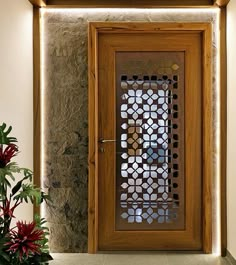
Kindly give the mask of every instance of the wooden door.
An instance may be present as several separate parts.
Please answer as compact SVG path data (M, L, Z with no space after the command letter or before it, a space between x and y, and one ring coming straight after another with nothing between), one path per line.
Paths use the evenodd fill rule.
M98 50L97 74L98 80L96 109L97 107L97 153L97 219L97 242L98 250L203 250L203 206L202 129L202 86L203 82L202 73L202 34L198 32L174 32L136 32L131 34L115 32L100 33L97 40Z

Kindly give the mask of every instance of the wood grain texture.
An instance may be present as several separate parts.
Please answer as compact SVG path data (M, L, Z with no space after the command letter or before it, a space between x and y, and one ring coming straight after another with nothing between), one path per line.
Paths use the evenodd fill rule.
M29 0L30 3L36 7L45 7L46 5L46 0Z
M224 7L227 6L230 1L231 0L214 0L214 4L220 7Z
M97 40L96 29L90 25L89 30L88 47L89 51L88 56L88 73L89 95L89 102L88 106L89 120L89 152L88 159L89 173L88 186L89 190L88 195L88 253L95 253L97 250L97 213L97 185L97 169L98 171L97 162L97 157L98 153L97 148L97 131L98 123L96 109L97 111Z
M220 13L220 81L220 103L221 101L220 110L220 174L221 178L220 183L221 193L220 191L221 197L221 255L226 257L227 251L227 181L226 176L227 176L226 172L227 160L227 59L226 36L226 7L222 7Z
M115 132L115 102L114 75L109 73L114 72L114 55L116 50L121 51L125 50L148 51L169 51L184 50L186 54L186 77L185 81L186 85L186 115L185 119L186 127L185 137L186 145L186 187L185 191L186 201L186 212L185 229L182 231L160 231L155 230L149 231L117 231L114 226L115 220L115 201L114 194L116 194L115 186L115 170L116 166L115 155L115 144L110 144L105 146L105 153L100 155L99 164L101 166L99 172L99 227L98 248L101 250L123 250L127 249L140 250L144 249L149 250L168 250L179 249L198 250L202 249L201 222L201 189L201 90L197 89L201 86L201 61L200 57L201 51L200 33L196 34L175 34L177 33L168 34L162 33L158 34L136 33L132 39L131 35L128 39L126 34L102 34L99 40L99 93L100 107L98 112L101 113L99 124L99 131L101 135L105 134L105 138L112 139L116 139ZM105 104L104 99L108 100ZM195 85L195 89L189 89L194 87ZM142 238L141 242L138 238Z
M33 147L34 159L33 157L34 184L39 187L41 186L40 175L41 177L41 112L40 79L40 9L37 7L33 7L33 119L34 117L33 126L34 131L33 136L33 141L34 145ZM34 205L34 214L39 214L40 209Z
M203 74L204 72L203 81L203 113L204 111L203 120L203 178L203 236L203 243L204 241L203 249L205 253L212 253L212 191L213 169L213 133L212 120L213 122L212 105L212 67L212 29L210 23L206 29L203 33Z
M148 29L152 32L164 30L171 32L172 31L188 31L203 32L203 52L205 60L204 63L206 65L204 69L207 73L204 73L204 88L208 88L205 96L204 94L204 104L207 103L207 109L210 111L205 111L205 107L203 112L204 116L204 124L203 133L206 133L206 137L204 134L203 148L204 156L203 166L204 180L203 185L205 185L203 192L203 197L205 201L203 205L204 222L203 223L203 239L207 241L204 243L203 248L206 253L211 252L211 239L212 235L211 222L211 196L212 166L212 140L211 142L212 136L210 136L212 131L212 121L211 112L210 108L212 103L209 93L211 90L211 83L210 79L211 75L211 66L210 62L211 54L211 26L206 23L196 23L192 24L176 23L170 24L172 23L91 23L90 26L93 30L95 37L98 33L111 32L109 33L116 32L122 33L130 31L128 33L137 32L142 32ZM130 236L135 240L135 234L132 232L130 232ZM96 208L97 207L96 198L92 205ZM119 244L119 232L116 240ZM98 241L91 243L96 245ZM97 250L97 245L93 248ZM97 186L92 189L96 190ZM110 184L114 184L112 181ZM164 233L163 236L164 239Z
M189 42L195 42L186 47L185 51L186 55L185 60L185 130L185 169L186 175L185 179L186 183L185 185L186 207L186 226L191 225L193 229L193 241L201 241L201 250L203 247L203 242L202 233L203 229L202 216L203 209L201 204L204 200L204 196L202 193L203 180L202 171L202 138L204 137L202 134L202 121L203 117L202 106L202 94L204 90L198 89L202 87L202 57L200 56L202 53L202 38L201 33L196 33L194 34L189 32L187 35L188 42L184 39L182 45L185 46ZM193 34L194 37L190 38ZM200 201L201 205L198 205Z
M56 7L148 7L152 8L161 7L178 7L182 6L189 7L195 6L193 7L200 6L209 6L213 4L213 0L167 0L169 1L163 0L130 0L132 1L120 0L113 1L107 0L99 0L101 1L93 0L48 0L47 2L47 6Z
M109 49L109 45L107 46L100 45L100 41L98 39L99 45L98 43L99 48L98 51L99 59L98 63L99 71L98 76L99 80L98 87L99 94L98 101L98 107L99 119L98 132L99 138L108 139L116 139L115 124L115 92L113 86L107 90L108 86L114 83L113 74L106 74L108 69L109 73L114 73L114 56L113 52ZM99 181L98 190L98 220L99 224L98 235L98 248L100 251L100 242L103 235L110 236L110 232L109 229L104 222L101 222L102 218L104 218L113 222L115 213L114 201L116 192L115 191L116 184L114 176L116 167L115 150L115 143L110 142L112 143L100 144L100 148L104 148L105 152L99 152L99 156L98 165L99 169L98 174ZM100 49L105 49L106 52L102 54ZM100 89L102 85L105 85L104 89ZM103 60L100 60L100 56L103 56ZM106 66L102 63L106 61ZM106 103L104 105L104 99L106 99ZM109 196L102 196L106 194ZM112 199L107 200L108 197ZM105 176L111 176L108 178ZM107 206L107 208L102 208Z
M95 27L99 33L107 33L109 32L113 34L118 33L138 33L136 32L145 33L165 32L168 34L173 32L174 31L183 32L192 31L197 32L201 32L207 30L209 24L205 23L201 23L197 22L195 23L167 22L158 22L160 23L153 22L149 23L141 22L121 22L117 23L109 22L93 22L93 27Z
M147 121L143 118L147 113L147 106L145 101L140 101L139 110L143 109L144 113L138 114L136 126L134 121L129 121L129 127L124 131L122 125L126 120L120 112L120 105L124 106L130 101L123 98L123 95L126 90L122 89L120 77L125 74L128 78L132 78L134 74L138 74L139 78L143 78L144 75L154 75L158 73L158 78L161 78L161 74L168 72L168 76L171 80L173 78L172 74L178 75L178 90L171 86L169 91L175 95L173 99L169 102L169 109L173 108L176 103L178 106L178 115L169 115L169 119L172 124L179 124L174 128L172 128L169 137L174 134L178 135L178 140L175 146L169 144L168 149L171 154L177 153L177 157L170 160L169 167L171 168L173 164L178 165L178 177L174 179L174 171L169 172L168 178L179 187L173 188L172 184L169 185L169 197L173 197L174 194L178 195L178 200L181 202L176 210L178 217L171 225L171 230L180 230L185 229L185 205L189 204L185 202L185 184L188 184L185 178L186 174L185 169L185 92L185 61L189 58L184 51L160 51L161 48L173 48L170 44L176 42L173 33L173 37L163 33L161 34L133 34L128 34L133 41L136 42L136 36L138 35L138 43L141 36L149 42L151 36L152 40L165 38L167 42L166 45L157 45L152 42L153 50L157 49L157 52L147 51L140 52L140 48L145 49L150 48L150 45L143 45L142 41L141 47L137 45L133 45L132 50L135 48L139 50L135 52L121 50L130 46L125 46L116 48L123 51L115 51L116 58L115 63L116 87L115 91L116 95L116 137L117 141L116 148L116 153L127 153L132 157L135 153L133 144L125 148L118 144L122 134L126 133L128 139L135 139L139 135L146 134L146 131L142 129ZM150 224L144 221L141 223L128 223L127 220L119 217L125 212L121 205L120 198L122 193L128 191L120 186L128 181L124 177L119 177L121 172L120 169L122 164L127 162L129 159L116 155L116 220L116 230L166 230L170 229L170 224L166 223L159 223L154 221ZM170 68L165 69L160 66L166 63L166 67L170 67L173 62L178 63L179 68L172 73ZM145 172L139 175L142 179L144 187L147 183L147 179L141 177L148 173L144 164ZM140 148L135 154L142 156L146 151ZM175 34L175 38L186 38L187 34ZM141 88L143 96L146 94L146 84ZM153 117L153 125L155 126L158 122L158 118ZM145 145L149 143L143 144L141 138L136 140L140 145ZM144 188L139 195L140 197L147 192ZM154 129L152 137L159 137ZM133 116L128 111L128 121ZM202 197L196 194L196 198L199 197L199 206ZM119 36L127 39L125 34L119 34ZM155 109L156 103L160 100L152 102ZM158 92L154 89L153 91L156 97ZM152 162L158 163L158 158ZM142 169L142 165L139 165L138 169ZM143 208L143 215L147 209ZM193 103L198 104L197 99ZM201 86L200 77L198 81ZM197 129L201 132L199 125ZM200 221L198 227L202 226ZM197 95L200 90L196 90ZM197 115L201 113L198 110ZM128 108L132 107L131 103ZM112 37L116 37L113 33ZM191 122L195 123L191 118ZM202 147L200 142L199 147ZM153 179L154 183L157 180ZM154 194L157 194L155 189ZM161 197L161 194L156 195Z
M212 5L216 5L220 7L226 6L231 0L167 0L169 1L163 0L133 0L129 1L121 0L112 1L106 0L102 0L98 1L94 0L28 0L31 4L37 7L57 7L61 8L70 7L74 7L78 8L79 7L83 8L92 7L103 8L107 7L120 8L124 7L125 8L132 7L141 8L145 8L150 7L148 8L169 7L211 7Z

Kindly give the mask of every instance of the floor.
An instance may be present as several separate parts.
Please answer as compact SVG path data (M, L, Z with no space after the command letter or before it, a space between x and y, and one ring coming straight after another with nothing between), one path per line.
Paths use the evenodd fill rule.
M49 262L49 265L231 265L224 258L218 257L214 255L194 254L174 253L147 253L135 253L107 254L93 254L95 255L87 254L52 254L54 260Z

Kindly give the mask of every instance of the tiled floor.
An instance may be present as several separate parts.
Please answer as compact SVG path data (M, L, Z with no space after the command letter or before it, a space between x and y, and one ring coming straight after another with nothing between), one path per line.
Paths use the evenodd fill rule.
M49 263L51 265L230 265L224 258L218 257L214 255L194 254L172 253L152 253L148 252L146 253L132 253L110 254L93 254L95 255L87 254L52 254L54 260Z

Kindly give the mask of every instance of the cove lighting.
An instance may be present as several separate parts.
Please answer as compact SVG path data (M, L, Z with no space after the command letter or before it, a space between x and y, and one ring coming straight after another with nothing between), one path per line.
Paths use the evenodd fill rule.
M182 14L187 13L197 14L202 13L210 13L214 14L219 13L219 8L217 7L211 7L207 8L41 8L41 11L43 15L45 12L50 13L82 13L80 14L87 13L93 13L95 14L107 12L112 13L128 13L126 12L138 14L149 13L161 13L165 14L172 13L178 13Z
M44 139L45 133L45 117L46 117L45 113L46 109L45 102L45 59L45 24L42 16L41 15L40 26L40 57L41 55L40 61L41 65L40 66L40 76L41 80L40 85L41 83L40 92L40 97L41 111L40 115L41 129L40 139L41 145L40 152L41 150L40 157L40 166L41 166L40 170L41 174L40 179L41 186L44 190L44 177L43 177L46 171L45 168L45 137ZM46 214L45 208L45 204L43 203L40 208L40 213L43 218Z
M215 112L216 118L215 127L216 125L215 136L216 155L215 176L215 189L213 192L215 196L215 214L216 218L215 222L215 228L212 233L215 233L215 243L213 251L214 254L221 255L221 204L220 189L221 187L220 174L221 167L220 154L220 107L221 109L220 102L220 70L221 72L220 65L220 33L217 29L216 32L216 44L215 44L217 48L216 63L216 78L217 96L215 106L216 104ZM218 28L220 24L220 14L218 11L216 18L216 27Z

